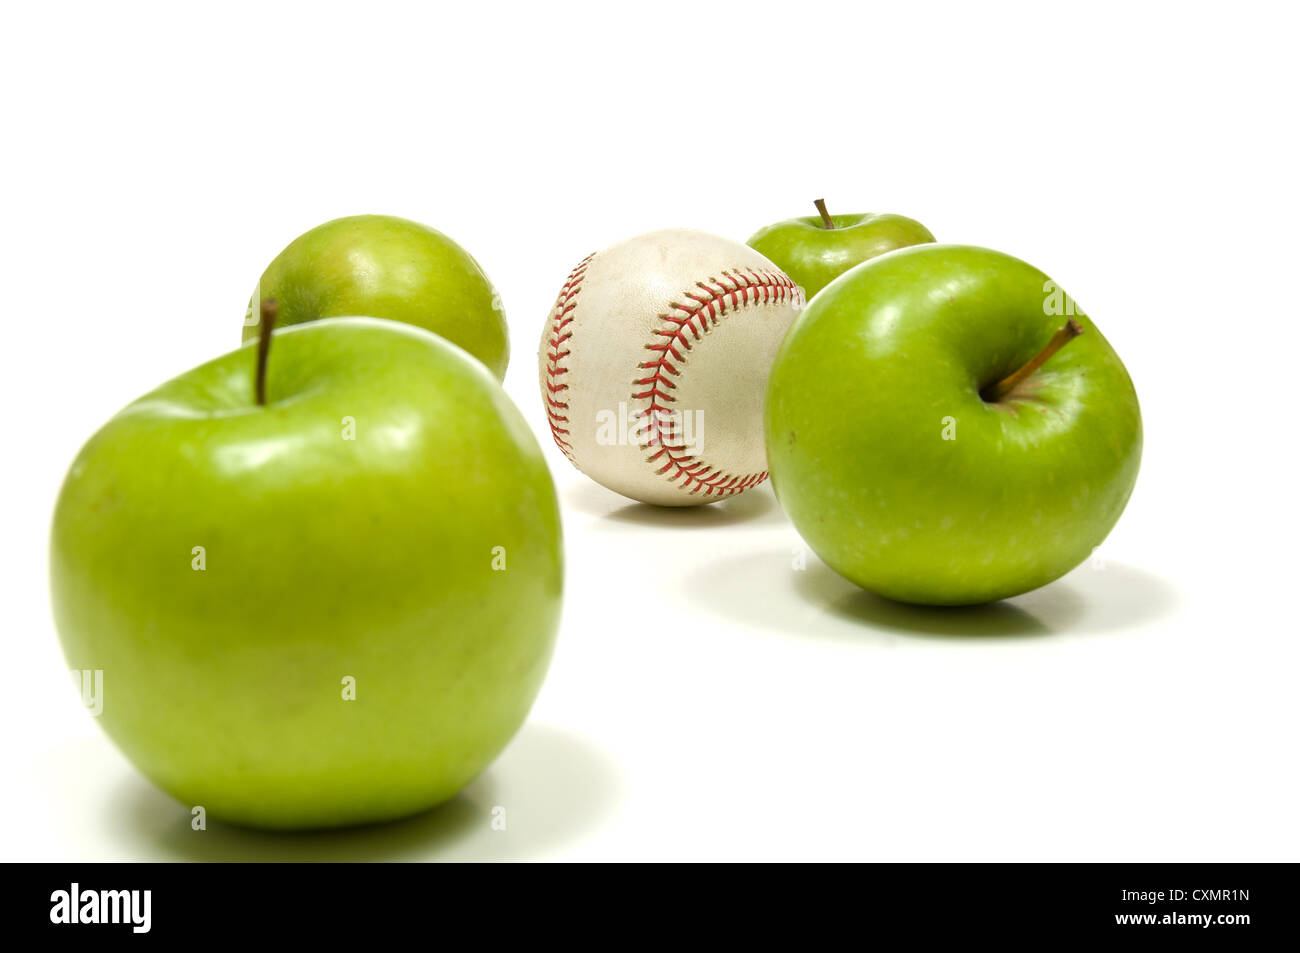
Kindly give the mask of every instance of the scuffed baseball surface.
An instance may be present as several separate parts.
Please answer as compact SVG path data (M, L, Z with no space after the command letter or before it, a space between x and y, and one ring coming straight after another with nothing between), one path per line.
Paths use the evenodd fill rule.
M768 478L762 428L763 396L778 344L804 304L802 291L768 259L743 243L697 231L673 229L637 236L588 257L575 268L562 288L543 333L539 355L539 374L543 400L556 443L577 468L606 487L635 500L665 506L698 505L732 497Z

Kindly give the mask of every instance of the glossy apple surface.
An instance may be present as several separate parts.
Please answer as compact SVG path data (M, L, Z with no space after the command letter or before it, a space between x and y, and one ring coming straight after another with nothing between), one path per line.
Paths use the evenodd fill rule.
M828 286L794 323L777 356L766 396L765 423L771 478L780 502L807 543L833 569L864 588L899 601L947 605L981 603L1013 596L1052 581L1080 563L1114 526L1131 494L1139 468L1143 432L1136 393L1125 367L1096 326L1042 272L1011 256L974 246L924 245L891 253L857 267ZM1030 361L1072 316L1083 330L1005 398L989 401L980 394Z
M925 225L899 214L868 214L830 215L835 227L828 228L822 218L815 216L794 218L764 228L749 239L748 244L771 260L802 287L808 300L842 273L862 262L896 249L936 241Z
M427 329L461 347L488 366L498 380L503 380L509 357L507 325L499 297L481 267L467 251L441 232L413 221L387 215L363 215L336 219L312 229L291 242L266 269L245 314L243 341L257 338L258 300L275 299L279 304L278 326L284 327L325 317L363 315L399 321Z
M397 818L446 801L486 766L517 731L541 685L556 632L562 585L560 525L554 489L538 445L515 407L481 364L425 330L372 318L338 318L275 331L270 352L266 406L253 404L255 347L244 347L178 377L126 407L89 440L70 469L58 500L51 539L51 598L69 669L103 671L102 727L143 773L183 803L230 822L269 828L329 827ZM356 700L345 700L351 678Z

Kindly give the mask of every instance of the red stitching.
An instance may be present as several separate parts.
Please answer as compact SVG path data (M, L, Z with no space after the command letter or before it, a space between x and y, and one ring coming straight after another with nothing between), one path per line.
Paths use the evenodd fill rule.
M651 433L646 448L660 448L645 459L652 463L665 456L668 460L655 472L673 482L693 495L703 490L706 496L730 496L766 481L768 472L735 475L719 471L686 451L686 444L675 438L673 418L667 417L676 398L669 392L678 386L670 378L679 376L692 348L729 313L754 304L803 300L802 291L788 276L776 271L743 269L721 271L722 278L710 277L682 295L693 304L670 303L670 308L677 314L660 314L667 327L654 330L653 335L664 340L647 343L644 347L657 355L656 359L640 363L637 368L654 372L633 382L633 401L648 401L648 406L637 414L648 414Z
M569 372L569 368L561 366L561 362L572 352L569 348L561 350L561 346L572 338L573 330L565 330L574 320L573 312L576 307L576 300L588 265L594 257L594 252L582 260L568 276L553 308L547 352L547 375L545 400L549 423L555 443L569 459L573 460L573 447L568 439L570 435L567 412L569 404L559 396L569 389L569 384L561 382L561 377Z

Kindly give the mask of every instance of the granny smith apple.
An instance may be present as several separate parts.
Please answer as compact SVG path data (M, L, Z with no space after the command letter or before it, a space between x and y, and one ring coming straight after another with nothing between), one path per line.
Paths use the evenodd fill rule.
M256 401L258 348L247 346L179 376L125 408L90 439L72 465L58 499L51 539L52 598L57 627L70 669L102 672L102 727L142 772L185 804L238 824L277 829L328 827L386 820L421 811L450 798L489 763L519 728L547 672L560 609L562 574L560 523L555 492L539 447L518 411L481 363L426 330L378 318L334 318L276 331L264 374L265 404Z
M780 502L807 543L830 567L867 590L904 602L947 605L982 603L1016 595L1049 582L1076 566L1106 537L1126 505L1138 474L1143 431L1135 389L1121 360L1091 320L1043 272L1009 255L977 247L930 244L892 252L856 267L827 286L793 324L776 357L766 396L765 429L771 478Z
M802 287L808 300L839 275L864 261L896 249L936 241L924 224L894 213L830 215L821 199L815 202L820 216L800 217L777 223L760 230L747 243L771 260Z
M413 221L386 215L363 215L336 219L312 229L291 242L271 263L262 276L245 315L243 340L256 338L260 300L275 299L279 304L278 324L283 327L330 316L366 315L400 321L428 329L466 350L489 367L499 380L504 379L509 353L507 325L498 295L480 266L466 250L441 232Z

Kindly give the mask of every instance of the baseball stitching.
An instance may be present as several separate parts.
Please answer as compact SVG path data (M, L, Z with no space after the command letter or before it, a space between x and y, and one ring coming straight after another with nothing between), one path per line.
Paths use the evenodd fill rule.
M569 275L557 299L552 316L547 355L546 399L548 419L555 443L569 459L573 459L573 448L569 438L568 404L564 392L570 388L563 378L570 370L561 364L571 351L564 345L573 335L572 330L566 330L574 319L573 312L577 305L576 300L588 265L595 256L594 252L582 260Z
M640 363L638 368L654 372L634 381L633 401L647 401L650 435L646 448L660 447L646 459L649 464L667 458L656 472L693 495L703 490L706 496L730 496L766 481L768 471L739 475L717 470L686 451L686 444L672 441L672 425L665 431L663 418L669 415L676 398L669 392L678 386L669 378L680 377L690 351L724 316L748 306L790 301L802 303L802 290L785 274L765 270L735 269L721 272L722 278L710 277L682 295L693 304L670 303L671 310L678 313L658 316L668 326L654 331L655 336L665 340L645 344L646 349L656 353L657 359Z

